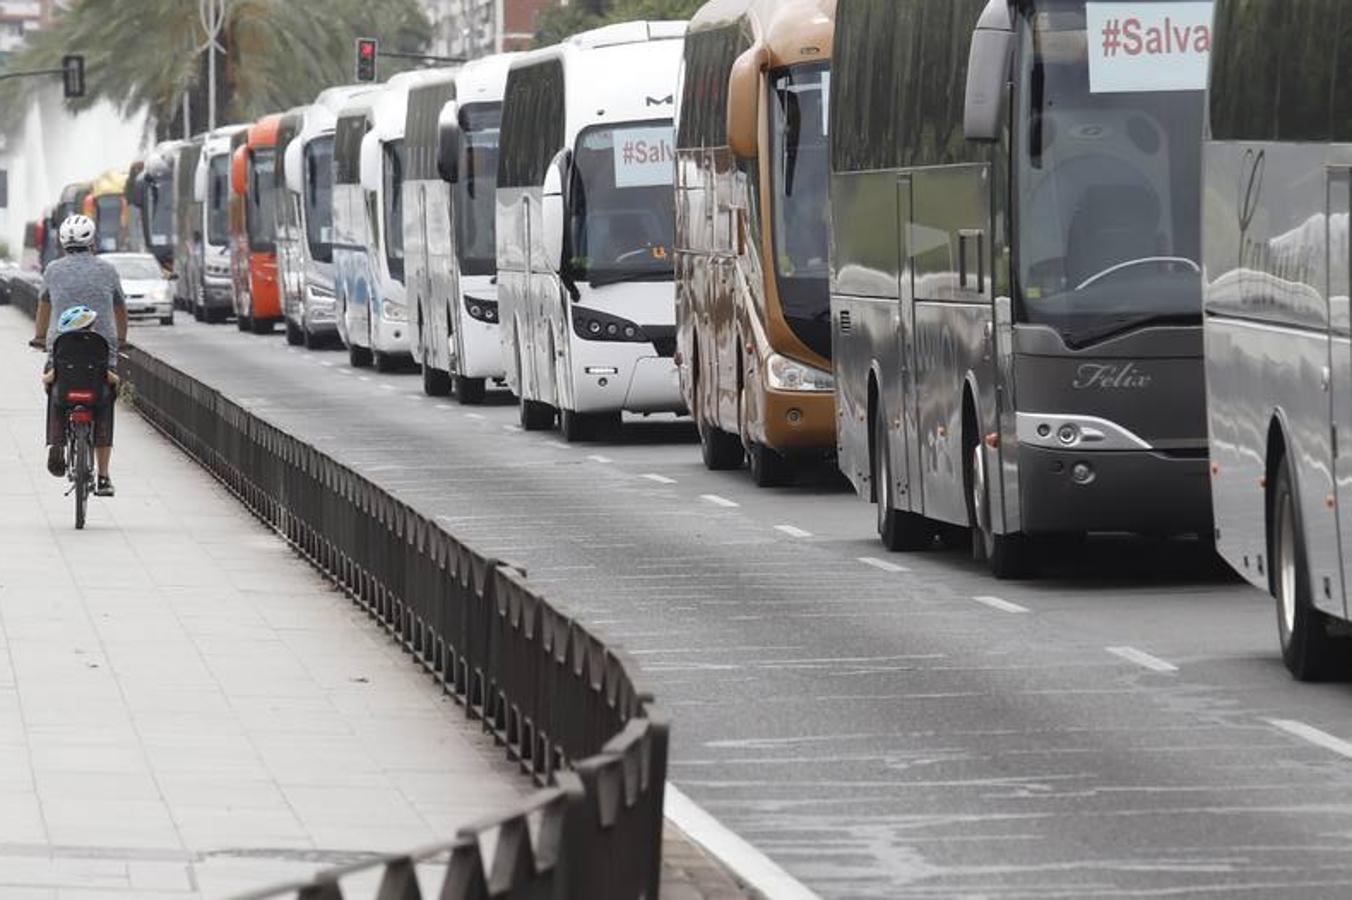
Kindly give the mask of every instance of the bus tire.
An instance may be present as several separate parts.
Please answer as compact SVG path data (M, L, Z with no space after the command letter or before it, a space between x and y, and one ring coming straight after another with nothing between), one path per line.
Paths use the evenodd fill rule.
M592 416L562 407L559 411L559 426L561 434L565 441L572 443L595 439L595 429Z
M702 409L699 376L699 360L697 356L692 364L695 380L692 392L693 403L691 413L695 421L701 447L701 455L706 468L711 471L727 471L741 468L746 458L746 451L739 435L732 434L712 424L704 414Z
M376 371L382 373L391 373L396 371L399 366L399 362L398 358L392 355L378 351L372 351L372 360Z
M781 454L761 443L754 441L748 441L747 452L750 472L754 483L760 488L784 486L792 483L795 475L795 469L791 462Z
M421 367L423 390L427 396L440 397L450 395L452 383L449 373L435 368L429 365L424 357Z
M1032 547L1022 534L996 534L990 521L989 504L990 489L986 476L985 456L979 442L973 439L968 443L967 458L968 509L972 535L972 552L974 560L986 562L994 578L1004 580L1024 578L1031 574L1033 567Z
M1306 552L1294 482L1286 456L1282 456L1273 488L1268 525L1271 592L1275 600L1282 660L1294 678L1306 682L1327 679L1334 666L1336 643L1328 634L1326 616L1313 606L1306 561Z
M479 405L484 402L486 391L486 380L481 378L472 378L456 375L453 380L453 391L458 402L462 405Z
M519 407L520 425L524 431L543 431L553 428L557 411L548 404L539 401L529 400L523 397L520 401Z
M369 348L360 347L354 343L349 343L348 350L349 364L354 368L365 368L371 364L371 352Z
M883 546L891 552L925 550L933 543L934 531L932 524L922 516L895 508L892 495L893 485L888 439L882 416L875 413L873 418L874 440L874 450L871 462L871 476L874 482L876 495L877 531Z
M241 332L249 332L251 325L250 321L247 316L240 315L236 315L236 321L237 329Z
M257 335L268 335L273 333L274 327L274 320L267 318L262 319L255 317L250 319L250 326L253 333Z
M287 319L285 325L285 333L287 344L291 346L302 346L305 342L305 337L302 329L289 319Z

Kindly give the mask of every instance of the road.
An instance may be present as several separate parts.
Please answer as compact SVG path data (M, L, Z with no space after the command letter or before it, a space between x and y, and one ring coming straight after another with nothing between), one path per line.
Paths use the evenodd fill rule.
M1271 603L1194 545L1109 538L1063 548L1046 578L1022 583L997 583L957 550L888 555L873 538L873 510L824 472L791 489L756 490L744 473L705 472L690 425L675 419L629 421L619 442L568 446L554 434L521 433L506 395L477 410L421 396L418 377L350 370L344 354L290 349L279 339L241 335L228 325L136 329L132 340L374 478L478 548L525 565L535 583L638 658L675 725L671 780L695 801L823 897L1221 895L1346 896L1352 881L1345 837L1352 825L1352 684L1297 685L1277 657Z

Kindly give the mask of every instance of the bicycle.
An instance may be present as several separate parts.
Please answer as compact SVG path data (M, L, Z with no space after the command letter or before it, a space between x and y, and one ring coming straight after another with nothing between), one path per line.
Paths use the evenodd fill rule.
M88 498L94 487L94 466L93 405L96 401L96 391L92 389L66 390L63 400L67 406L66 415L66 442L65 455L68 479L71 483L67 496L73 493L75 497L75 528L80 531L85 527Z
M54 393L58 413L65 416L65 441L64 456L69 487L65 495L75 497L75 526L78 531L85 527L89 495L93 494L95 479L95 415L102 391L111 390L108 380L108 343L96 332L80 331L58 336L53 347L54 380L50 387Z

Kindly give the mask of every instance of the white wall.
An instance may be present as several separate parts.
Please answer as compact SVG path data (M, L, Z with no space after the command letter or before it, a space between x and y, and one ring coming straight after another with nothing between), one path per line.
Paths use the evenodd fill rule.
M24 226L56 202L63 187L72 182L90 180L107 169L129 166L142 152L148 142L144 112L127 121L106 101L75 117L66 111L59 82L44 88L27 112L22 133L6 134L6 147L0 154L0 163L9 173L9 208L0 212L0 239L8 242L13 258L20 258Z

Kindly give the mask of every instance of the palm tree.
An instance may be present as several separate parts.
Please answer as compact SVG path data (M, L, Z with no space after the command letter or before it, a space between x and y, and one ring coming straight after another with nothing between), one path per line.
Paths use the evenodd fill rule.
M220 42L226 51L217 57L219 121L248 120L310 101L322 88L352 80L356 36L373 36L388 48L420 53L429 43L431 26L417 0L230 0ZM161 136L182 134L182 93L189 90L191 122L196 130L206 125L206 54L192 51L204 41L195 0L74 0L49 29L38 32L7 66L11 72L55 67L64 53L82 53L86 59L88 95L69 104L76 111L106 98L127 113L147 109ZM23 114L34 80L17 79L0 83L0 126L12 126ZM387 65L382 60L383 77L407 65Z

